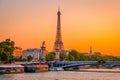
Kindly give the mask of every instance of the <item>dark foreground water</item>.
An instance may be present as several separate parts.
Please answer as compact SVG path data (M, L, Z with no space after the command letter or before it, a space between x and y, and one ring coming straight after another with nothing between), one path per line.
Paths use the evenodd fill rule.
M109 73L95 72L82 72L76 71L78 72L72 71L60 71L56 72L48 72L34 73L27 73L13 74L8 74L0 75L0 80L120 80L120 73Z

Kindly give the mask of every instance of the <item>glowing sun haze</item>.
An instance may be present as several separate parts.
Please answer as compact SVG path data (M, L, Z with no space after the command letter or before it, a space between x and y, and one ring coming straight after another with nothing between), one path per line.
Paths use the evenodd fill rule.
M42 45L42 41L46 41L46 47L48 51L52 51L53 48L56 35L57 21L57 13L58 7L60 4L61 16L62 37L65 49L75 49L81 52L89 52L90 46L94 47L93 48L93 52L97 51L102 53L105 54L111 55L120 56L120 0L0 0L0 41L2 41L6 39L6 38L10 38L11 40L15 41L16 45L22 47L23 49L30 48L38 48Z

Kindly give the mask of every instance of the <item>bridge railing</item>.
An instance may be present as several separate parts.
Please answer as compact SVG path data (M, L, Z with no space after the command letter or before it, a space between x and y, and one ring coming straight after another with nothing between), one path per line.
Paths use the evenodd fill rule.
M120 61L106 61L105 64L117 65L120 65Z
M95 65L100 63L97 61L60 61L58 62L53 63L55 62L50 63L50 65L52 65L54 67L61 67L74 66L78 66L81 65L79 66L84 65L92 65L96 64ZM106 62L101 64L110 65L120 65L120 61L104 61Z

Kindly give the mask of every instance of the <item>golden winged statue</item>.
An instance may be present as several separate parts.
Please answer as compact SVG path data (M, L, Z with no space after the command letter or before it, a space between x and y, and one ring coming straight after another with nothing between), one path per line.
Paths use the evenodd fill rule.
M42 44L42 46L45 46L45 41L43 41Z

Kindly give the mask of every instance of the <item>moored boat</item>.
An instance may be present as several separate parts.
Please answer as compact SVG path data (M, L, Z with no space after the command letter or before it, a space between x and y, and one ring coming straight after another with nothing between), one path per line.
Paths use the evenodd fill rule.
M7 64L5 65L0 65L0 74L4 74L17 73L23 73L24 71L24 66L20 65L16 65L10 64L9 65Z
M44 72L48 71L48 65L46 64L42 64L38 63L40 64L28 64L24 65L24 71L27 72Z

